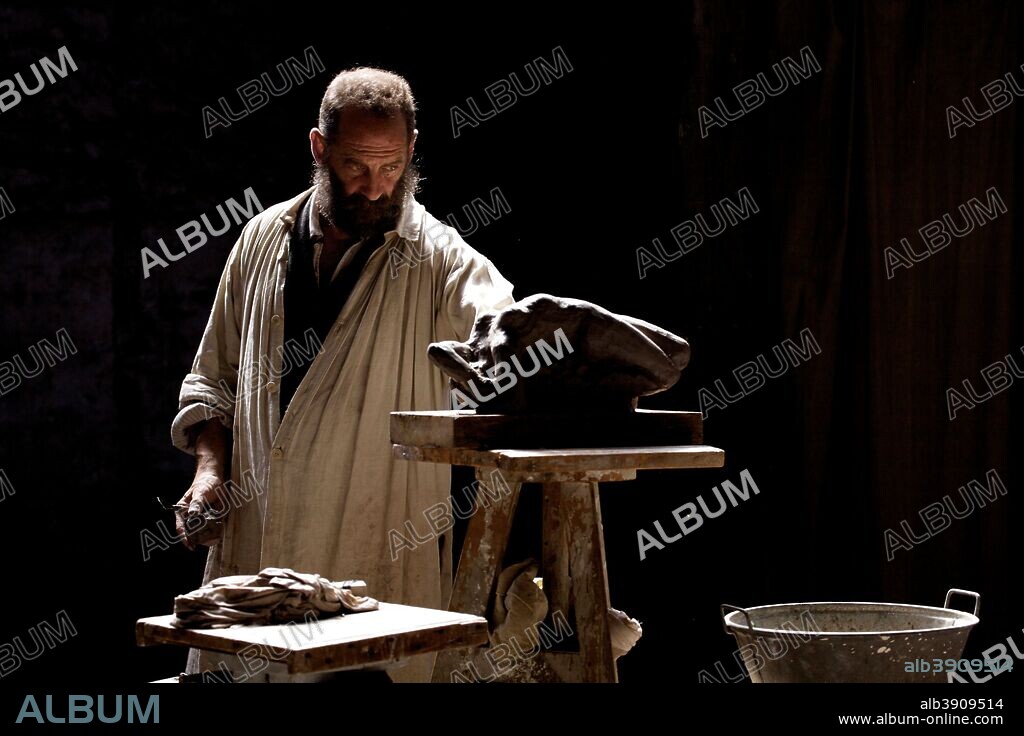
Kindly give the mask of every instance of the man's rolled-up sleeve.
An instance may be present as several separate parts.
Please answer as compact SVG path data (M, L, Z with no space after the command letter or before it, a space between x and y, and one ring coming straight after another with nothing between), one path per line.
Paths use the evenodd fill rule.
M504 277L490 260L478 252L467 247L445 280L438 317L437 334L439 340L453 340L464 341L468 339L478 316L484 312L498 310L513 303L513 284Z
M171 424L172 444L184 452L195 455L194 439L192 430L198 423L216 417L229 431L233 426L241 344L241 313L243 280L240 267L241 244L246 234L244 230L230 252L220 279L212 309L190 372L186 376L180 388L178 412Z

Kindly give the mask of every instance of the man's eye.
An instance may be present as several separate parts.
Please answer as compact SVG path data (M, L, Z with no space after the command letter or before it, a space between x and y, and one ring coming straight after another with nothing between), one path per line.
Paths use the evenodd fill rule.
M390 166L388 166L384 167L384 172L388 174L392 174L398 171L398 166L394 165Z

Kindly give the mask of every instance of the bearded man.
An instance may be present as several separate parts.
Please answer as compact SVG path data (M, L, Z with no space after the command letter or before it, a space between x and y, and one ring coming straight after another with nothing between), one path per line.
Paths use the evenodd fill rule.
M266 567L286 567L336 580L364 579L372 596L387 602L445 609L451 592L451 529L433 542L394 555L389 534L450 497L450 468L446 465L395 461L390 450L389 412L450 408L449 382L426 356L430 342L468 339L477 315L513 303L512 286L489 260L465 243L455 230L431 216L415 198L420 177L412 160L416 136L414 98L405 79L381 69L355 68L335 76L322 99L318 126L309 133L314 166L313 187L249 220L229 254L192 368L182 384L171 432L173 445L196 457L196 478L180 502L195 510L226 511L222 538L208 550L203 583L224 575L253 574ZM422 654L391 674L395 681L428 681L434 657ZM207 653L191 649L186 673L215 669ZM244 503L229 502L224 483L250 492Z

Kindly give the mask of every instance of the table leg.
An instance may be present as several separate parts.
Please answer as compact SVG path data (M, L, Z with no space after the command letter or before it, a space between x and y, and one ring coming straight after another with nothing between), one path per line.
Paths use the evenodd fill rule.
M498 469L477 468L476 477L478 481L475 510L469 522L458 565L448 610L487 617L498 577L501 570L521 487L521 482L508 482ZM438 653L432 676L434 682L451 682L452 672L461 669L461 665L470 659L475 650L456 649Z
M565 534L565 520L562 508L563 483L544 483L542 487L542 542L541 573L543 580L544 592L549 602L549 613L553 615L555 611L561 611L564 616L569 617L571 580L569 574L569 557Z
M572 580L576 627L579 640L583 682L618 682L617 671L612 652L609 625L609 597L598 483L563 483L561 508L565 519L565 533L569 548L569 570Z

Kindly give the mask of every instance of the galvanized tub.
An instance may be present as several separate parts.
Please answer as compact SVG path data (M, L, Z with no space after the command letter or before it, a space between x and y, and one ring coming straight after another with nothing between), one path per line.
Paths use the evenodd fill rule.
M754 683L832 682L837 683L884 682L947 682L946 670L924 672L907 670L906 662L960 659L971 628L979 622L980 594L958 589L949 589L943 608L899 604L859 602L824 602L769 605L744 609L724 603L721 607L724 630L736 638L747 672ZM948 606L954 593L974 598L973 614L953 609Z

